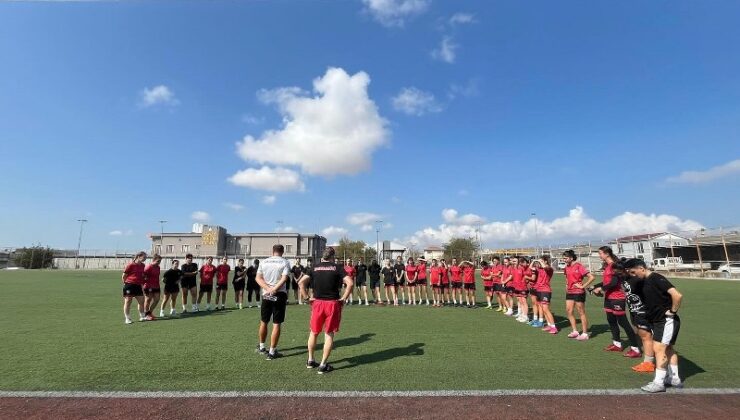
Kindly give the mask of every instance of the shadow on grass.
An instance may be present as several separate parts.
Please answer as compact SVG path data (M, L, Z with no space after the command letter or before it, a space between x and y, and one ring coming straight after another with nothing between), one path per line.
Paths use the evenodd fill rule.
M589 329L590 334L591 338L592 338L610 331L610 328L608 324L599 324L597 325L592 325Z
M694 375L702 373L706 373L706 370L696 364L691 360L684 357L679 353L679 373L681 377L685 380Z
M359 336L335 339L333 349L336 349L340 347L359 345L368 341L376 334L373 333L366 333ZM297 356L308 353L306 344L302 346L297 346L289 348L281 348L280 351L287 357ZM323 345L323 341L317 341L317 351L321 350ZM286 352L290 352L292 351L297 351L294 353L286 354Z
M334 365L345 364L334 369L339 370L369 364L391 360L399 357L412 356L419 356L424 354L424 343L414 343L407 346L391 348L371 353L340 359L332 362Z

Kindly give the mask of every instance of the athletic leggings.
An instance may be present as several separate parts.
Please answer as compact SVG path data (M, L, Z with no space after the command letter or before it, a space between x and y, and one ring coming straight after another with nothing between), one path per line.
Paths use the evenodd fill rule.
M636 335L632 327L625 314L620 315L616 315L613 313L607 312L607 318L610 328L612 335L613 340L619 342L620 340L620 333L619 326L621 326L624 330L630 342L630 345L634 347L638 347L638 340Z
M254 292L256 299L256 301L259 302L260 300L260 289L253 289L249 288L248 291L247 296L248 302L251 302L252 300L252 295Z

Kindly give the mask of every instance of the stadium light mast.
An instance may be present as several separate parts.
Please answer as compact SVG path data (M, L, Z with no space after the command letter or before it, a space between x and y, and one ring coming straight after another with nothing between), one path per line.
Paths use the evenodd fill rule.
M163 228L165 223L167 223L167 220L159 220L160 226L160 254L164 254L163 231Z
M89 220L86 219L77 219L78 222L80 222L80 229L78 239L78 243L77 250L75 258L75 268L78 268L78 260L80 252L81 246L81 241L83 233L83 228L84 224Z
M375 221L376 227L376 254L379 264L382 260L382 257L380 253L381 252L379 246L379 235L381 227L381 224L384 222L381 220L377 220Z
M535 254L539 255L539 248L538 231L538 227L537 222L536 213L530 213L532 214L530 215L534 217L535 240L536 244L536 250Z
M284 222L283 220L277 220L276 223L278 226L277 230L277 234L278 244L281 244L281 239L280 232L282 228L282 226Z

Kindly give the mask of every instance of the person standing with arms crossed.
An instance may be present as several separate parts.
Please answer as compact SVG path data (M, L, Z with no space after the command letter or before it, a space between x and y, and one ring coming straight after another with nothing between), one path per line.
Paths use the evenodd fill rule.
M186 263L181 266L182 275L181 279L182 295L182 313L187 313L188 294L191 298L191 310L195 312L197 309L196 299L197 291L197 280L196 278L199 271L197 263L193 263L193 255L189 253L186 256Z
M306 284L310 282L315 295L310 300L312 308L308 341L308 359L306 367L310 369L318 367L318 374L324 374L333 371L333 367L327 363L332 350L335 333L339 331L343 304L352 293L353 285L352 277L346 275L343 268L334 262L335 250L330 247L324 251L321 261L317 264L305 275L301 279L299 283L302 296L306 296L305 291ZM323 330L325 334L321 363L317 363L314 355L317 337ZM345 286L344 293L340 296L341 285Z
M283 356L276 350L281 332L281 324L284 322L288 297L286 283L289 279L291 264L282 256L284 252L284 246L279 244L272 247L272 257L266 259L258 266L256 280L262 290L262 296L261 317L258 334L259 344L256 352L263 354L267 353L266 360L272 360ZM267 335L267 324L272 320L273 326L270 343L269 352L265 347L265 342Z
M244 266L244 259L240 258L237 264L234 269L234 277L232 282L234 287L235 297L235 304L238 309L242 309L244 300L244 292L246 284L246 273L247 267Z
M381 296L380 284L380 280L382 268L376 259L373 259L368 269L368 273L370 280L370 285L371 291L374 296L374 301L375 305L383 305L383 300Z
M356 281L356 285L358 286L356 289L358 297L359 303L362 306L362 301L363 295L365 300L365 306L369 305L368 299L367 286L366 287L368 267L363 261L364 258L360 257L356 266L355 265Z
M257 304L258 309L260 306L260 290L259 286L256 281L257 271L259 267L259 260L254 258L253 264L248 268L246 272L247 278L247 282L246 286L248 295L247 300L248 298L249 308L253 307L252 302L252 296L254 293Z

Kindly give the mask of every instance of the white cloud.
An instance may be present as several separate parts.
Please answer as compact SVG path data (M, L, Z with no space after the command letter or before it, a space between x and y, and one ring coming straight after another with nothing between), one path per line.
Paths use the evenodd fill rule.
M447 92L447 96L451 101L459 97L471 97L479 95L478 80L476 79L470 79L464 84L457 84L455 83L451 84Z
M296 166L305 174L329 176L340 175L353 175L370 169L373 152L388 143L390 134L386 127L388 122L379 115L377 107L368 95L369 76L362 71L350 76L342 68L329 68L324 75L313 81L314 96L296 87L259 91L258 96L261 101L276 105L283 118L282 128L264 131L258 139L248 134L237 146L237 152L244 161L276 165L274 169L264 166L261 170L269 182L250 181L246 175L255 173L242 171L231 178L238 178L244 186L275 191L304 190L304 185L295 171L289 174L287 185L275 190L272 174L278 171L288 176L286 166Z
M267 205L271 205L275 203L277 199L278 198L274 195L266 195L262 197L262 203Z
M432 93L426 92L413 87L403 88L392 100L392 104L395 110L405 113L409 115L421 116L428 113L434 113L439 112L443 109Z
M114 230L110 232L109 231L109 235L114 236L121 236L123 235L123 231L119 230Z
M210 216L207 212L203 211L194 211L191 215L192 220L199 223L206 223L210 221Z
M455 44L451 36L444 36L440 44L439 48L435 49L431 52L431 56L435 59L446 62L451 64L455 62L456 56L456 51L459 47L459 45Z
M224 203L224 205L228 208L234 211L240 211L244 210L245 206L239 204L228 202Z
M245 114L241 116L241 121L247 124L254 125L258 125L263 123L264 121L264 117L258 117L251 114Z
M370 224L365 224L360 227L361 232L362 231L365 232L369 232L373 230L374 228L374 226Z
M356 212L358 213L353 213L347 216L347 222L353 225L362 225L374 223L376 221L381 219L382 217L381 215L369 212Z
M164 85L159 85L152 88L144 88L140 93L140 105L143 107L151 107L157 105L174 106L179 104L179 102L176 98L174 92Z
M384 229L391 229L395 226L391 223L385 223L383 226Z
M703 227L699 222L665 214L650 214L627 212L603 221L597 221L586 214L582 207L578 206L569 211L568 215L548 221L533 218L525 221L501 221L485 222L484 218L474 214L459 215L455 209L445 209L442 213L443 223L436 227L426 227L416 232L408 238L407 242L412 240L422 244L439 244L444 243L455 237L476 237L476 227L480 226L479 235L483 242L492 242L498 244L516 244L535 245L535 240L545 243L556 241L564 241L582 239L609 239L625 235L669 231L688 231L697 230Z
M234 185L262 190L278 192L295 191L305 191L305 185L301 179L300 174L293 170L280 167L272 168L268 166L263 166L259 169L249 168L239 171L227 179Z
M345 235L348 233L347 229L340 227L330 226L322 230L322 236L329 238L330 237L340 237Z
M385 26L391 27L395 26L400 27L404 26L406 19L425 12L429 6L430 0L362 0L365 5L365 10L369 12L379 22Z
M449 20L449 24L454 26L455 25L467 24L474 23L475 19L474 15L470 13L466 13L458 12L451 16Z
M695 184L707 183L722 178L734 175L740 173L740 158L721 165L716 166L704 171L685 171L677 176L667 178L666 183Z

